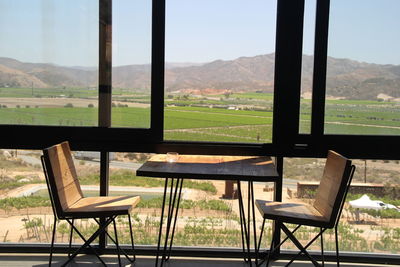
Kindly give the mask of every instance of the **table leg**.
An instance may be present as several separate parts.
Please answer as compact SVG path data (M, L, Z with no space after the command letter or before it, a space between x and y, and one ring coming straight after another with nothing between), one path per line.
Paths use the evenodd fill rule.
M167 221L165 237L163 251L161 258L160 266L163 266L164 261L169 260L175 232L177 218L181 196L182 187L183 183L183 179L176 179L172 178L170 188L169 205L167 213ZM167 181L164 189L164 193L160 225L160 230L157 251L156 263L156 267L158 266L158 262L160 246L162 235L162 224L164 213L166 198L167 185ZM167 254L168 241L170 241L168 255Z
M178 197L176 205L176 209L174 218L174 222L173 226L172 231L169 248L169 252L167 257L166 260L169 260L171 254L171 250L173 242L173 240L175 232L177 219L179 210L179 206L181 198L182 187L183 183L183 179L178 179L176 187L177 185L177 188L179 184L179 190Z
M240 217L240 221L241 235L242 249L243 253L244 261L247 262L246 255L245 246L244 239L245 241L244 232L244 226L242 210L242 206L241 191L240 194L238 189L239 211Z
M255 211L254 196L254 191L253 182L249 180L248 185L250 189L250 193L249 202L251 202L252 213L253 221L253 237L254 241L255 259L255 265L258 266L258 258L257 239L257 235L256 228L257 230L256 223Z
M246 248L243 247L244 254L247 248L247 261L245 255L244 258L245 262L249 262L251 267L252 266L250 252L250 241L249 234L246 221L242 194L240 180L237 181L238 190L239 210L241 221L242 235L242 243L243 245L245 241ZM246 238L244 242L243 238ZM243 235L244 232L244 237Z
M241 227L242 239L242 245L244 256L245 262L249 262L251 267L252 265L251 256L250 252L251 232L251 222L253 225L253 232L254 246L256 255L255 263L257 267L258 263L257 239L256 226L256 222L254 200L254 191L253 182L251 181L248 182L248 187L247 220L246 218L240 181L238 179L238 190L239 210ZM246 256L246 249L247 251L247 259Z
M162 228L164 215L164 211L166 198L168 183L168 178L166 178L165 181L163 197L161 212L160 224L158 240L157 249L155 266L157 267L158 266L159 254L161 242L162 234Z
M170 193L168 209L167 220L167 224L166 231L165 240L162 258L161 265L162 267L163 265L163 263L166 259L166 252L169 236L170 231L172 214L174 209L174 205L176 196L176 191L173 192L174 184L175 180L173 177L171 180ZM174 196L174 197L171 196L175 195Z

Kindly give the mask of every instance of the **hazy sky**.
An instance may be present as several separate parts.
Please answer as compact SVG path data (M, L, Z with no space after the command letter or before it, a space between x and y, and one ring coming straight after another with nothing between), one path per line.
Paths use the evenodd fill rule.
M207 62L218 59L230 60L242 56L252 56L274 52L275 40L276 0L167 0L166 39L166 60L170 62ZM96 66L98 61L98 0L0 0L0 56L9 57L28 62L49 62L61 65L74 66ZM329 50L330 56L384 64L400 64L399 40L400 18L398 14L400 7L400 0L331 0ZM113 65L142 64L150 63L151 27L151 0L113 0ZM306 4L304 54L312 54L316 0L306 0Z

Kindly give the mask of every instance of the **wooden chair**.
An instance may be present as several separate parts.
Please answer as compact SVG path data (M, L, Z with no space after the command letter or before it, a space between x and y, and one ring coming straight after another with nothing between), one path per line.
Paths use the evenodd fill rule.
M115 219L118 215L128 215L131 243L134 252L134 246L131 221L130 213L132 209L140 201L140 197L118 196L84 197L79 182L68 142L64 142L43 150L42 162L50 197L54 215L54 221L49 261L49 266L51 266L56 229L57 219L67 221L71 227L69 243L69 258L62 266L66 265L78 254L86 248L90 248L103 264L106 265L94 248L90 244L102 233L106 233L109 238L115 243L117 248L119 265L121 266L120 252L123 252L128 259L132 262L136 259L134 254L132 260L123 249L119 247L116 228ZM99 228L87 239L82 235L74 225L74 219L92 218L99 224ZM74 230L83 240L84 244L71 255L71 248L72 234ZM108 234L107 227L112 222L114 226L115 239ZM99 218L105 218L105 222L100 223Z
M337 264L339 267L339 257L337 228L347 193L355 170L355 166L351 165L351 161L337 153L329 150L322 178L318 187L315 199L312 205L299 203L277 202L260 200L256 200L256 205L264 220L263 221L259 242L256 249L256 255L259 255L260 245L266 219L270 219L275 221L277 226L281 228L287 237L279 244L274 246L277 242L272 238L271 246L268 254L266 266L269 264L271 254L283 244L289 238L300 251L286 266L290 264L302 253L306 255L316 267L320 264L305 250L319 237L321 237L321 242L322 264L324 264L323 243L323 233L328 229L335 228L336 256ZM308 226L312 226L320 228L319 233L304 246L297 240L294 234L302 225ZM298 224L291 232L284 223Z

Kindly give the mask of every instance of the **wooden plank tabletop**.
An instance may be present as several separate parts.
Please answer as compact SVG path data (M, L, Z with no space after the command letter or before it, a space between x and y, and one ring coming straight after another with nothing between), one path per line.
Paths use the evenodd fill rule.
M152 157L137 170L136 175L139 176L168 178L187 178L194 179L217 180L267 181L276 181L279 177L274 164L270 157L250 156L217 156L195 155L179 155L177 162L168 162L165 154L159 154Z

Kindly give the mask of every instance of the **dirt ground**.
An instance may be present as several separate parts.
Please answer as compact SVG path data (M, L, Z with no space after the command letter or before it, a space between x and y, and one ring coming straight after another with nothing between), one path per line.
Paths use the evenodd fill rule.
M19 106L23 108L29 106L32 108L37 106L43 108L43 107L47 108L52 107L63 107L70 102L74 107L88 107L89 103L96 107L98 106L98 99L93 98L93 99L69 98L65 97L49 98L35 98L34 100L31 98L9 98L5 97L1 98L2 104L8 107L13 108ZM119 104L128 105L128 107L136 107L147 108L151 105L147 104L129 102L125 102L113 101L117 105Z
M0 242L32 242L32 233L28 233L24 226L26 219L41 218L47 228L51 225L53 220L51 207L41 207L18 210L14 209L6 211L0 209ZM373 226L400 227L400 220L396 219L385 219L375 218L366 214L361 214L361 219L358 223L354 219L354 215L345 207L343 214L342 221L346 221L351 224L354 228L363 230L362 234L366 239L370 241L379 239L382 233L378 228ZM225 192L225 181L212 181L217 190L216 195L210 195L203 191L190 189L185 193L184 197L188 199L197 200L221 199L229 205L234 213L239 217L239 207L237 199L223 199L222 196ZM225 218L227 212L217 211L195 210L180 210L180 216L188 218L193 217L210 217ZM268 184L269 188L264 184L254 183L255 199L273 200L273 195L272 184ZM27 184L0 195L0 198L11 197L16 196L38 185L36 184ZM159 209L142 209L138 211L140 216L152 215L156 217L159 216ZM248 189L247 183L241 182L245 210L247 206ZM285 188L283 194L283 199L293 201L302 201L295 198L290 198ZM256 210L257 225L261 225L262 219ZM181 222L177 225L183 227L185 219L181 218ZM31 239L27 238L30 235ZM43 240L40 242L47 242Z

